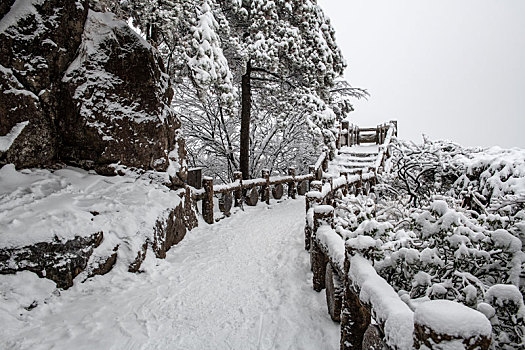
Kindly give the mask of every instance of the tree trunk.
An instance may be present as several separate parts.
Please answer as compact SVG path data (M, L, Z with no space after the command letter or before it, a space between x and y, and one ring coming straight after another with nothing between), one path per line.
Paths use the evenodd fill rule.
M242 77L241 86L242 90L241 95L241 120L240 143L240 169L243 179L249 179L250 177L250 138L251 101L251 64L248 60L245 73Z

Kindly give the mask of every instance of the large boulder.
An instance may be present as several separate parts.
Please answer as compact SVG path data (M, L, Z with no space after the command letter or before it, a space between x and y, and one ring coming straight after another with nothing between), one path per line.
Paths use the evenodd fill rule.
M65 85L64 100L71 102L65 108L59 123L62 134L62 140L60 157L71 163L92 162L94 167L103 173L113 170L108 165L117 163L138 168L166 170L169 164L168 154L176 148L176 130L180 128L180 120L168 106L171 98L167 75L163 73L162 61L154 49L124 22L115 18L114 14L89 11L78 56L65 73L63 81Z
M9 147L0 148L0 164L13 163L18 167L28 167L49 165L56 160L57 134L55 123L58 102L56 98L63 72L73 60L80 42L87 13L87 3L76 1L48 0L7 0L0 4L0 80L0 100L0 137L13 133L21 123L27 122L15 138L3 143Z
M183 140L179 134L180 120L170 107L172 90L158 52L124 22L116 18L114 14L88 10L87 1L59 0L7 0L0 7L0 87L0 98L0 147L0 164L13 163L19 168L49 165L58 162L78 165L105 174L115 174L115 164L131 167L169 172L174 185L182 185L185 180L185 153Z

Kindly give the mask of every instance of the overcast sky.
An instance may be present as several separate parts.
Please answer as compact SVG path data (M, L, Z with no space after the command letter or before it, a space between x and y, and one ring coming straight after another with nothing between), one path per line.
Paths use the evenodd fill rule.
M353 86L366 88L372 96L366 101L356 102L352 120L359 125L370 126L392 119L399 120L399 137L420 142L422 132L432 139L449 139L467 146L480 146L525 147L525 0L317 0L336 28L336 38L347 60L346 78Z

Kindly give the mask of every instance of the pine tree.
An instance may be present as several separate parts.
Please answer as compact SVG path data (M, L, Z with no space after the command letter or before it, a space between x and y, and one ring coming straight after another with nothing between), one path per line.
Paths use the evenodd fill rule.
M317 117L313 119L312 125L324 124L323 128L332 123L335 119L323 103L329 101L329 90L334 84L334 80L343 72L345 62L340 51L335 42L334 30L315 1L305 0L284 1L258 0L217 0L227 17L240 48L238 55L244 66L241 81L241 117L240 168L244 178L250 178L250 126L252 114L252 86L255 81L278 83L288 90L290 94L299 97L310 95L318 99Z

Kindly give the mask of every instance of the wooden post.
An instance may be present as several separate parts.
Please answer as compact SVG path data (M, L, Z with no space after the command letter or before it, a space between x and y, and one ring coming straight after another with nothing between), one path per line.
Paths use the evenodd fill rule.
M362 171L360 168L356 173L359 177L359 179L356 185L356 191L355 195L361 194L363 193L362 190L363 183L362 176Z
M342 138L341 146L349 146L349 124L350 124L348 120L343 120L342 123L342 130L345 130L344 136Z
M349 247L345 247L344 275L345 277L343 282L344 290L341 317L341 322L340 331L341 329L340 346L340 350L363 350L362 346L364 335L371 322L371 316L367 309L362 305L357 294L353 289L349 280L350 256Z
M288 170L288 175L293 177L293 179L292 181L288 183L288 197L294 199L296 198L296 192L295 175L296 173L295 168L291 167Z
M214 224L213 209L213 199L214 195L213 188L213 178L209 177L203 177L203 186L205 191L205 195L202 201L202 214L204 219L206 223L210 224Z
M243 200L242 181L242 172L240 172L236 171L235 173L234 171L234 181L239 181L239 188L234 191L235 203L235 207L241 207L242 205Z
M316 233L320 226L327 224L331 226L333 225L333 220L334 208L327 205L320 205L314 208L314 227L312 233L310 248L310 256L313 275L313 289L318 292L319 292L325 288L326 270L326 266L328 262L328 259L319 246L316 239Z
M345 177L346 181L346 182L342 189L343 196L347 196L348 194L349 189L348 178L348 172L347 172L344 171L340 173L340 175Z
M310 185L313 180L316 180L316 175L315 166L311 165L308 168L308 173L313 175L313 179L308 181Z
M322 163L322 169L325 173L326 172L328 171L329 153L328 148L325 146L323 149L324 154L325 152L325 157Z
M325 283L328 312L330 316L333 321L340 322L340 317L342 305L342 300L344 291L343 284L339 277L337 273L332 266L330 262L328 262L326 268Z
M342 133L342 129L341 124L338 129L338 135L336 143L336 148L339 149L341 148L342 144L342 138L343 140Z
M395 128L393 135L394 136L396 136L397 138L398 134L397 135L398 126L397 121L393 120L389 122L393 124L394 124L394 128Z
M264 184L261 188L261 201L265 201L269 206L270 202L270 171L267 169L263 169L262 172L262 176L266 181L265 186Z
M192 168L188 169L187 177L187 181L188 185L198 189L202 188L202 168Z
M335 193L334 192L333 177L329 177L328 181L330 185L330 192L326 197L326 204L333 206L334 206L334 197Z
M374 168L372 168L371 171L373 175L373 177L369 179L371 187L376 185L377 183L377 176L376 169Z

